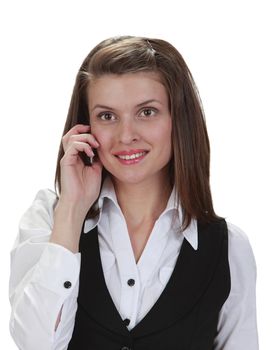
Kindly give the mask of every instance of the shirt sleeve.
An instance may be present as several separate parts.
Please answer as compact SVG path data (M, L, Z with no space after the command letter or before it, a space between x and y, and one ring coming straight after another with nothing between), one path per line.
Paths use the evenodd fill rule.
M254 350L259 350L256 314L256 265L253 253L247 237L238 227L228 223L228 253L231 281L231 290L228 298L224 304L219 315L218 330L214 348L216 350L241 350L245 349Z
M20 350L66 350L73 331L75 315L77 308L77 300L79 283L80 263L80 253L74 254L63 246L49 242L53 224L53 212L57 199L56 194L50 190L41 190L37 194L31 206L22 217L20 221L18 234L13 248L11 252L11 269L9 289L9 295L11 306L10 331L15 342ZM55 332L55 324L62 307L61 320Z

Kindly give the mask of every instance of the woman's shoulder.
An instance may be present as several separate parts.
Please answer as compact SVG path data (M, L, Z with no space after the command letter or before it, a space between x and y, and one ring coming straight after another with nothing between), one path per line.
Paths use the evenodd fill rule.
M228 232L228 248L229 262L231 266L231 271L234 267L239 270L239 273L243 266L244 270L250 269L251 273L252 271L256 272L256 265L254 256L253 252L248 235L239 227L235 225L230 222L227 222Z
M250 243L248 235L238 226L235 225L230 222L226 221L227 226L228 230L228 235L229 243L236 245L250 246Z
M47 188L43 188L45 189L39 189L34 198L34 202L37 201L41 201L42 205L44 203L51 203L56 202L57 198L57 195L55 191L51 189Z
M25 213L25 214L30 215L34 214L35 215L36 213L40 215L43 213L51 216L53 214L54 208L57 202L58 198L57 194L52 190L48 188L43 188L45 189L40 189L36 194L30 206Z
M234 239L244 241L248 241L248 235L238 226L226 220L227 225L228 229L228 232L231 239Z
M36 194L31 204L27 210L23 214L20 220L19 225L19 231L23 236L29 232L32 231L32 232L36 231L36 233L43 232L43 233L48 232L52 229L53 223L53 219L54 209L58 199L57 194L53 190L46 188L39 190Z

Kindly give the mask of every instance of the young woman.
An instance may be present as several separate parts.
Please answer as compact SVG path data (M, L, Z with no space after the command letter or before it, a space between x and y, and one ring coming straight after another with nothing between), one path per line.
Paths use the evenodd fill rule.
M107 39L96 46L87 57L78 72L58 157L56 176L57 191L41 190L20 222L20 231L11 255L10 299L12 307L10 331L20 350L43 350L130 349L229 350L258 349L255 301L256 266L248 239L239 229L216 215L213 208L209 183L209 144L203 112L198 93L190 72L179 52L165 40L126 36Z

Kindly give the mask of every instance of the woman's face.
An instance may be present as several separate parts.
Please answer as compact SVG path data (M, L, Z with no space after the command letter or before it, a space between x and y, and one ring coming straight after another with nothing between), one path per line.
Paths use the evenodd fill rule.
M134 184L144 181L165 181L167 176L167 165L170 161L172 152L171 143L171 135L172 125L167 92L158 75L152 72L139 72L120 75L107 74L90 83L88 90L88 102L91 126L91 132L99 142L100 146L97 150L99 158L107 171L114 176L115 181Z

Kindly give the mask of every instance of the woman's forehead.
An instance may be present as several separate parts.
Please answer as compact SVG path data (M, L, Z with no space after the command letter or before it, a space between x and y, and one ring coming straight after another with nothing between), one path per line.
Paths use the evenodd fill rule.
M167 93L165 88L160 79L159 75L153 72L141 72L137 73L129 73L121 75L109 74L103 76L91 82L88 88L88 101L91 109L95 108L92 106L97 103L102 103L107 100L111 103L115 104L124 100L138 104L143 102L146 100L155 100L163 103L167 103Z

